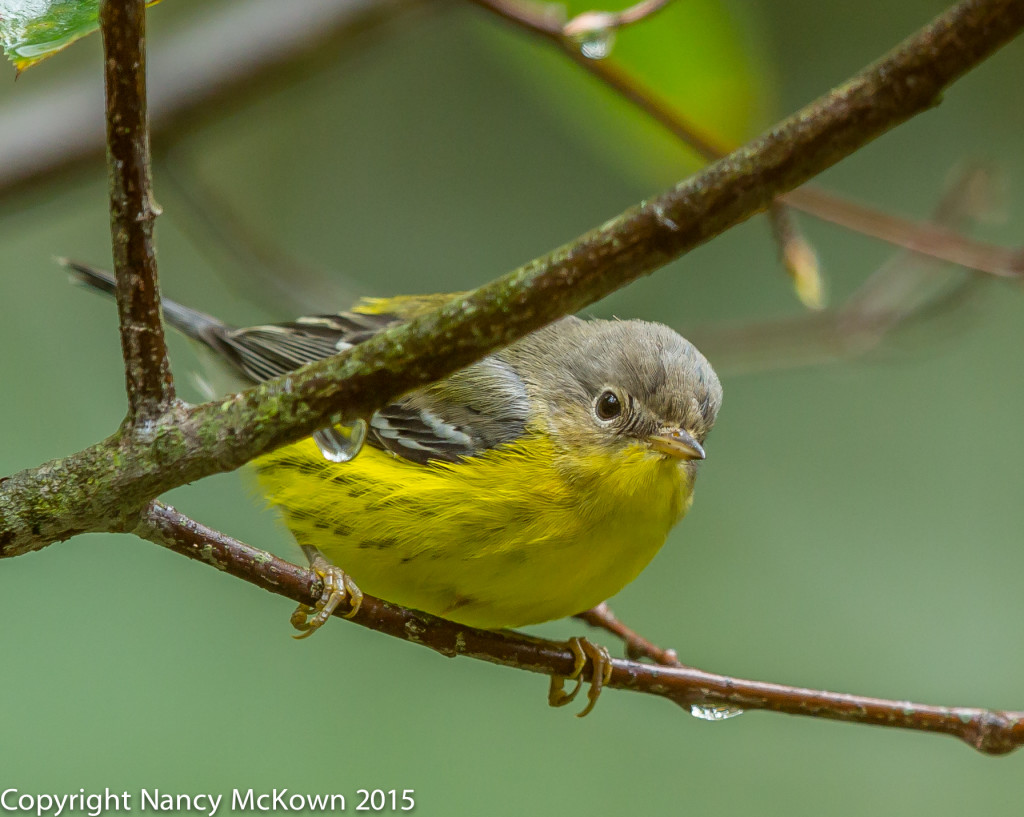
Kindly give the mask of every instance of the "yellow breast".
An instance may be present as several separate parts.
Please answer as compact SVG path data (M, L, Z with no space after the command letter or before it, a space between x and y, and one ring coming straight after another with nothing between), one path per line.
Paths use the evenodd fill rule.
M340 464L327 462L311 439L279 450L254 462L261 485L300 544L316 546L366 592L393 602L474 626L493 629L515 627L568 616L590 608L618 592L646 566L691 502L691 484L680 462L658 455L639 445L618 453L572 451L570 456L555 450L547 438L529 433L520 440L456 463L415 464L368 446L352 461Z

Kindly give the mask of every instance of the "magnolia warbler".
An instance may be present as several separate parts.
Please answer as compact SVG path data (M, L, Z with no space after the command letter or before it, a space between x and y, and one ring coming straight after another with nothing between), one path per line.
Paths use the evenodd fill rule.
M310 438L259 457L252 463L270 503L276 508L324 582L325 594L316 608L299 607L292 623L307 635L317 629L346 597L355 615L362 590L405 606L483 629L513 628L578 614L597 605L632 581L657 553L672 527L689 508L704 441L715 421L723 391L710 364L693 345L665 325L640 321L563 318L453 375L406 395L357 424L327 428ZM164 299L167 321L192 339L207 347L243 382L261 382L360 343L375 333L448 303L456 294L360 300L350 311L240 329ZM577 656L576 689L570 696L553 689L551 703L568 703L578 690L586 655L594 661L590 709L600 690L601 675L611 670L607 653L579 638L569 642ZM81 281L109 293L114 283L107 273L67 262Z

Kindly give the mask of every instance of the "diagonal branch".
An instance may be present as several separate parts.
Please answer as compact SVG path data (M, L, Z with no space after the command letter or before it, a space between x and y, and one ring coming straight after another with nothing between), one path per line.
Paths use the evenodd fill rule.
M129 403L128 423L151 420L164 412L175 398L162 325L152 227L159 210L151 194L150 154L146 101L145 51L145 0L105 0L101 5L100 22L104 48L108 161L110 180L110 213L117 300Z
M732 678L682 666L655 666L628 660L614 660L612 676L605 686L661 696L689 710L694 705L735 707L744 710L760 710L952 735L985 754L1005 754L1024 744L1024 712L1008 712L970 708L938 707L904 701L894 701ZM575 660L565 645L506 631L499 632L479 630L365 596L353 623L427 647L448 657L467 656L508 667L549 675L569 675ZM317 575L195 522L162 503L154 502L142 512L134 531L139 536L297 602L307 604L315 603L323 589ZM600 614L584 620L606 627L615 617ZM659 651L667 664L674 660L674 653ZM630 641L631 631L619 625L623 637Z
M117 435L74 455L0 480L0 556L18 555L87 530L122 530L126 519L164 491L202 477L234 469L262 453L303 438L329 422L364 417L401 394L444 377L564 315L572 313L678 257L770 205L777 195L797 186L896 125L936 104L945 87L1008 41L1024 26L1024 4L1018 0L964 0L844 85L801 110L758 139L658 197L649 199L566 245L410 323L395 327L345 352L220 401L195 407L174 406L144 436Z

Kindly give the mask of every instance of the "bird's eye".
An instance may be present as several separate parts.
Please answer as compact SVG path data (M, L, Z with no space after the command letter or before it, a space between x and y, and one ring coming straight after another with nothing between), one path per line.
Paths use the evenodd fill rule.
M609 421L620 415L622 411L622 404L618 396L610 390L606 390L600 394L595 403L595 412L598 419L605 421Z

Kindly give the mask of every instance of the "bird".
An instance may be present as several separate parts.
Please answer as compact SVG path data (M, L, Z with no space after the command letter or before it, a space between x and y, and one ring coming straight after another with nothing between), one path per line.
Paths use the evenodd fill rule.
M359 421L325 427L309 438L262 455L251 463L262 493L276 509L325 585L324 595L315 607L300 606L291 619L301 636L312 634L346 599L354 616L365 592L394 603L485 630L511 629L571 616L595 607L629 584L653 558L692 503L695 478L722 401L722 386L709 361L688 341L666 325L639 320L583 319L568 315L439 381L404 395ZM382 331L433 310L463 293L363 299L346 311L302 317L286 322L239 328L168 299L161 300L167 323L206 349L244 387L347 350ZM584 639L569 639L576 661L576 689L567 696L555 681L548 699L554 706L569 702L578 691L588 656L593 661L589 713L612 669L608 652ZM113 277L88 265L64 261L77 281L113 294Z

